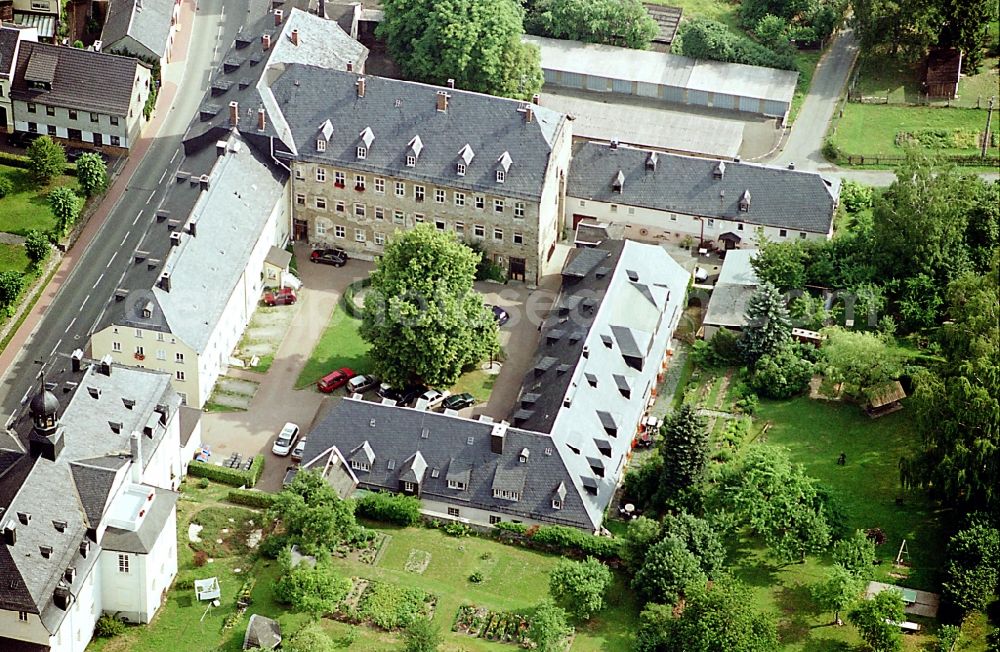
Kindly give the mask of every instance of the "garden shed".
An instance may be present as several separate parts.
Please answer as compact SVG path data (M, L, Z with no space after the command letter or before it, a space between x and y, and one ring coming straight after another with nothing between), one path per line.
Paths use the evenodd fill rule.
M874 419L902 409L901 401L906 397L906 393L899 381L892 381L867 390L868 402L866 406L866 413Z
M778 118L784 123L789 112L799 72L747 65L700 60L666 53L565 40L526 36L525 41L539 46L545 83L550 86L651 98L681 105L718 108Z
M953 99L957 97L963 56L961 51L955 48L949 48L937 47L930 50L926 58L923 73L923 91L929 98L940 99Z
M282 640L280 626L277 621L258 614L251 614L244 639L243 650L253 649L272 650L279 646Z

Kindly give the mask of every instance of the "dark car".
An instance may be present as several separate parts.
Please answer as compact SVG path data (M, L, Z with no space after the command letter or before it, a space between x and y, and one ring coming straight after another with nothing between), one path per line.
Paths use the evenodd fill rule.
M345 367L327 374L317 382L317 387L321 392L330 393L348 383L348 381L357 374L349 368Z
M377 394L380 398L395 401L397 406L406 406L412 403L428 389L421 385L410 385L401 390L392 387L386 383L382 383L378 389Z
M341 267L345 265L348 259L348 255L343 249L337 248L329 248L325 249L319 249L313 250L310 256L311 262L316 263L329 264L337 267Z
M452 395L444 399L442 406L446 409L458 410L473 406L476 402L475 398L469 393L462 393L458 394Z
M494 305L488 305L487 307L491 310L493 314L498 326L502 326L509 321L510 316L504 309L498 306Z
M264 294L263 301L267 306L288 305L292 305L297 301L297 297L292 288L281 288L273 291L269 291Z
M10 146L20 148L26 148L35 140L44 134L25 132L14 132L8 136L7 141Z

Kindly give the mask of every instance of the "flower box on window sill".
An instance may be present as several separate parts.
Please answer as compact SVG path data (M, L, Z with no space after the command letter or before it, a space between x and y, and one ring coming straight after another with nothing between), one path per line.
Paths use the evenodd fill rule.
M145 359L145 358L144 354L138 353L134 353L134 358L139 361L141 361Z
M363 192L365 191L365 187L364 186L356 185L355 188L355 190L359 192Z
M345 188L345 183L343 182L335 182L334 185L335 187L340 188Z

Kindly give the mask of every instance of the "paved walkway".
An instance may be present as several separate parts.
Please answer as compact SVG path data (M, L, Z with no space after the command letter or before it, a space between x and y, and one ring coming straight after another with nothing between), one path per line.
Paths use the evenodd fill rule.
M242 370L233 370L229 374L235 377L253 376L253 380L260 383L247 411L223 413L204 413L202 420L202 441L212 446L213 460L223 460L233 452L249 455L263 453L266 458L265 468L258 487L270 491L279 489L287 466L292 464L291 458L280 458L270 453L273 438L285 422L295 422L303 432L308 432L315 421L341 396L340 391L328 397L310 388L294 390L296 380L329 322L330 317L347 285L368 275L372 264L352 259L345 267L339 268L323 265L301 264L297 273L304 285L298 293L298 312L276 353L272 365L266 375ZM296 245L296 255L299 262L308 260L309 250L305 245Z

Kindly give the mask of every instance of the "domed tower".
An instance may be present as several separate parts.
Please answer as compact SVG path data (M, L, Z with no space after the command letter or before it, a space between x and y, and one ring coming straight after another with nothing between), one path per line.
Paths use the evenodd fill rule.
M45 382L43 374L38 392L33 397L29 404L29 413L32 420L33 428L29 438L29 450L32 457L41 457L54 461L63 448L63 438L59 423L60 404L56 396L46 389Z

